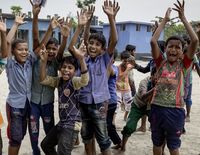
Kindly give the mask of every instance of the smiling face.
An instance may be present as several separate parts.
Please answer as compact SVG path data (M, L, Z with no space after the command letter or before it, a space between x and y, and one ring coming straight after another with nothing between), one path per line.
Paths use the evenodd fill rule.
M58 51L58 46L57 46L54 44L48 44L46 48L48 53L48 61L52 61L57 55Z
M17 43L15 47L12 52L15 57L16 61L21 64L24 64L26 61L29 54L28 48L28 44L25 42L23 43Z
M183 52L182 51L182 42L179 40L175 40L171 39L173 40L169 40L168 45L167 43L166 50L167 60L172 64L178 60L180 58L181 58Z
M91 38L89 41L88 46L88 53L91 58L94 58L101 54L103 50L102 43L100 42L96 39Z
M72 78L75 74L75 66L69 63L64 62L63 65L62 65L60 70L61 76L62 77L64 81L66 81Z

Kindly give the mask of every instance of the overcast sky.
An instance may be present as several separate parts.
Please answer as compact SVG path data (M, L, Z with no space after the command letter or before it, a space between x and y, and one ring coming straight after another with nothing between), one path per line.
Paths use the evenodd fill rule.
M161 16L163 17L168 7L173 7L173 3L177 1L175 0L115 0L118 1L120 6L120 10L118 13L116 20L119 21L138 21L149 22L157 16ZM76 1L76 0L47 0L46 6L41 10L40 17L45 19L47 15L51 15L58 14L61 16L66 16L69 14L73 15L71 16L76 16L77 6L75 5ZM199 8L200 4L200 0L184 0L186 1L185 8L185 14L187 18L189 21L194 20L192 21L200 20L200 13ZM32 10L30 3L29 5L29 0L0 0L0 7L4 13L9 13L11 12L10 7L13 5L18 5L22 7L23 8L23 12L27 13L27 12ZM102 8L103 0L96 0L95 8L96 6L95 14L100 18L98 19L106 23L108 22L107 18L103 12ZM178 15L176 14L178 13L172 12L172 13L172 18Z

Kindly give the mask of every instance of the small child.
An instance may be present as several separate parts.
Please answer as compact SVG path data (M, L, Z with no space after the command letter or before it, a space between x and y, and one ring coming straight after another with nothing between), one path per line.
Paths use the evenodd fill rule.
M166 40L166 44L165 48L166 52L166 59L161 56L160 50L158 46L157 41L166 24L170 19L171 8L167 9L165 16L153 35L151 40L152 56L156 64L156 67L159 68L158 73L158 79L154 90L153 97L151 103L152 104L151 109L149 120L150 120L152 135L153 147L153 151L154 155L162 154L163 150L163 146L166 140L169 151L171 155L178 155L181 142L180 138L184 125L185 119L184 100L183 102L184 90L184 70L188 71L187 70L190 66L192 62L198 43L198 38L186 18L184 14L184 7L185 1L181 4L178 0L173 9L178 12L180 19L185 27L186 30L190 37L191 41L187 49L187 53L183 54L184 43L182 37L174 36L170 37Z
M130 88L128 75L130 70L132 70L134 65L134 57L127 51L123 51L121 54L121 59L122 63L118 66L118 71L119 73L116 84L117 85L117 89L118 107L118 109L121 104L124 104L125 108L124 120L126 121L127 117L131 107L132 97L131 90Z
M41 84L46 85L53 87L58 87L59 116L60 120L57 125L53 127L41 143L41 146L45 154L49 155L52 154L66 155L70 155L74 144L76 140L81 127L81 118L80 114L78 101L79 95L79 89L87 85L89 80L89 77L85 60L84 56L84 52L86 49L85 45L82 43L78 49L74 49L76 56L79 61L81 68L81 77L76 77L75 75L77 68L77 61L71 56L66 57L61 61L60 74L61 77L54 77L46 75L47 54L45 50L41 52L41 61L42 59L41 65L40 76ZM58 144L57 150L57 154L54 148Z
M6 56L7 47L6 36L6 25L4 21L2 20L4 19L0 19L0 42L1 40L0 49L0 74L2 73L5 67L5 61L3 61L3 58L7 57ZM1 135L1 128L4 122L3 119L1 112L0 110L0 155L2 154L3 143Z

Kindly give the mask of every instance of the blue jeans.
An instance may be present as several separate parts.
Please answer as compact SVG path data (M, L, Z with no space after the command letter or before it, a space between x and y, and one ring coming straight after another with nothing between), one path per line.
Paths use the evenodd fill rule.
M51 130L43 140L41 143L41 147L45 154L48 155L71 155L71 153L73 149L74 143L75 143L79 132L69 128L62 128L56 125L56 126L51 129ZM57 149L57 153L55 150L55 146L58 145Z
M92 140L94 135L95 135L97 141L102 152L108 149L109 149L111 143L110 139L108 135L107 128L107 124L106 120L107 110L108 103L106 102L102 103L96 104L86 104L80 103L80 108L82 120L81 137L82 135L83 143L88 144L89 142L90 144Z
M11 107L7 102L6 107L6 109L8 121L8 125L7 132L9 140L9 145L14 147L18 146L16 147L20 146L23 139L26 133L28 121L29 112L30 108L29 101L27 100L24 108L17 108Z
M54 126L54 107L53 103L45 104L47 105L36 104L32 102L31 103L30 115L29 124L29 132L30 136L31 144L33 151L33 155L40 155L40 150L38 146L39 131L40 125L39 123L40 117L42 118L45 134L49 134L48 133Z
M115 104L110 104L108 105L107 118L107 125L108 135L112 141L115 145L117 144L121 144L121 139L118 134L116 130L116 128L114 124L113 123L113 117L115 113L115 111L117 107L117 103Z

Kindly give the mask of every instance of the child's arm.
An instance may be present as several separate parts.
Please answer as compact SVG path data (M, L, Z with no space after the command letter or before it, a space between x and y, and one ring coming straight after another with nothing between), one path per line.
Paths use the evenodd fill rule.
M178 4L174 4L176 8L173 8L173 10L177 11L179 15L179 17L184 25L186 30L187 31L189 35L191 40L189 45L188 46L186 54L187 55L189 59L193 59L194 55L195 54L198 43L198 38L195 32L194 32L192 27L187 20L184 14L184 7L185 3L184 0L183 1L182 5L178 0L177 1Z
M109 55L112 55L113 53L118 40L118 38L115 22L115 17L117 13L118 12L120 7L119 8L118 1L116 5L115 1L114 1L113 5L111 1L106 0L105 2L104 0L103 10L108 17L109 22L110 26L110 31L109 42L107 52L108 50Z
M39 38L38 23L38 16L40 12L41 8L41 5L39 4L33 4L32 0L30 0L30 2L32 6L33 19L32 22L32 33L33 37L32 35L33 41L33 50L35 50L39 45Z
M58 84L58 77L52 77L47 75L47 68L46 70L47 66L46 66L47 64L48 54L46 49L44 45L43 45L42 49L41 49L39 54L40 58L40 82L43 85L47 85L52 87L56 87Z
M88 20L88 22L86 24L84 28L83 35L84 42L87 48L88 44L88 41L90 33L90 27L93 16L95 9L95 8L92 4L91 7L90 5L86 11L86 16Z
M166 24L170 19L171 8L167 8L169 9L167 10L165 16L162 21L158 26L155 32L152 37L150 42L151 46L151 48L152 56L154 60L158 58L160 55L160 49L157 43L158 39L159 39L160 35L164 28Z
M78 25L74 34L69 45L68 49L71 54L76 57L74 54L76 54L76 52L74 52L74 47L77 42L78 38L80 34L83 29L84 25L86 24L88 20L84 11L85 10L81 10L79 15L79 12L77 12L78 20Z
M8 48L7 53L8 51L7 55L10 56L11 56L11 43L14 38L16 32L19 26L27 22L24 21L24 19L26 15L24 14L19 14L21 15L17 15L15 18L15 21L11 29L7 35L6 39L7 41Z
M75 45L74 48L73 46L76 57L76 60L77 58L80 64L81 70L81 77L74 77L72 81L73 83L74 89L80 89L82 87L86 86L88 84L89 80L89 76L86 63L85 60L85 53L87 52L86 47L84 44L84 42L82 42L79 48L80 49L76 49Z
M7 49L6 34L6 25L5 20L4 22L1 16L0 23L0 27L1 41L0 57L1 58L6 58L7 56Z
M48 51L47 53L46 48L43 44L43 48L41 49L39 54L41 62L40 60L40 80L41 82L45 80L44 79L47 77L46 64L47 66L48 55Z
M67 39L69 35L72 25L72 20L67 17L65 22L60 25L60 30L62 37L62 41L57 54L57 59L60 60L62 59L65 48L67 43Z
M39 55L39 53L43 45L47 46L46 45L49 40L49 39L52 35L53 30L59 26L60 26L60 24L64 21L58 17L53 17L51 20L51 21L47 30L42 40L39 45L34 51L36 55Z

